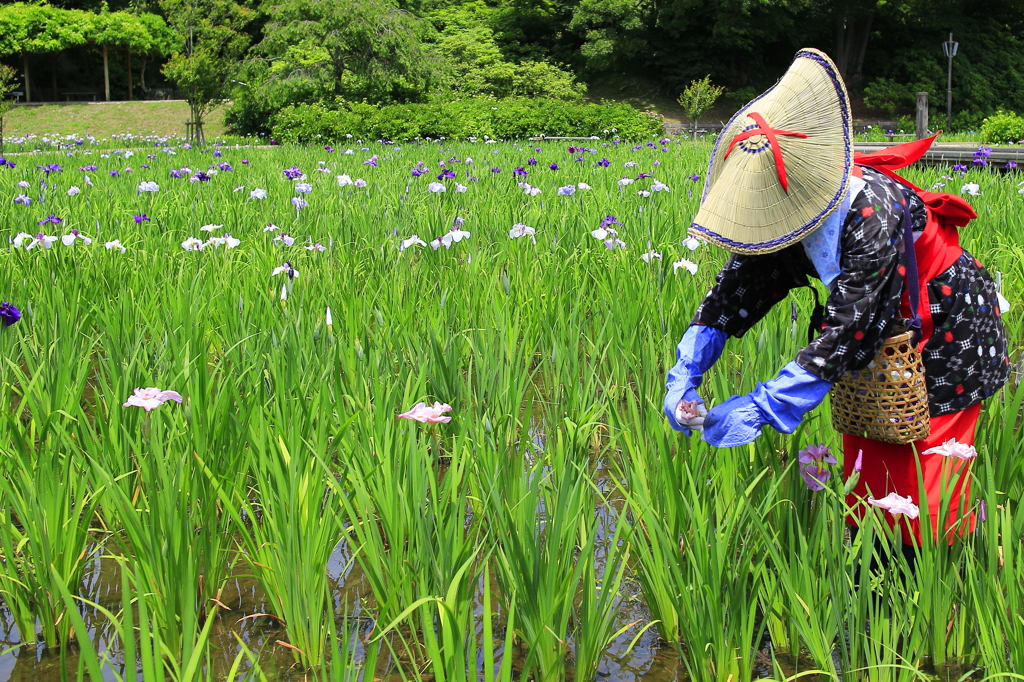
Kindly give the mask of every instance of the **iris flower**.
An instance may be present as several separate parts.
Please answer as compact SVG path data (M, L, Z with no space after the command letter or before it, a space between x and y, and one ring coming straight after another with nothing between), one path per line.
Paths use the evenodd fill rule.
M79 187L75 186L71 186L67 191L68 196L74 196L80 193L81 193L81 189Z
M72 229L69 234L62 236L61 239L62 243L66 246L70 246L74 244L76 240L81 240L86 245L90 245L92 242L91 238L81 234L78 229Z
M652 248L640 256L647 263L651 263L654 259L661 260L663 255Z
M536 232L535 228L529 226L522 223L516 223L509 232L509 237L512 239L520 238L528 236L532 239L533 243L537 243L535 237Z
M143 408L148 412L158 407L168 400L174 400L180 404L183 400L182 396L177 392L169 390L163 390L153 387L143 389L141 388L136 388L133 395L128 398L123 407L135 406Z
M345 174L336 176L337 184L342 187L354 184L349 175Z
M305 194L312 192L312 185L309 183L299 183L295 185L295 192Z
M672 263L674 273L678 271L681 268L687 270L691 275L695 275L698 268L697 264L684 258Z
M926 450L922 454L926 455L933 454L939 454L948 457L963 459L971 459L977 457L977 452L973 445L966 444L957 442L956 439L949 439L940 445Z
M576 191L576 187L573 185L568 185L563 187L558 188L557 195L562 196L570 196L574 195Z
M159 192L159 185L155 182L150 182L144 181L139 184L137 191L140 193L149 192Z
M146 222L151 221L147 214L143 213L144 214L132 216L137 224L141 224L142 222Z
M451 405L434 402L433 406L429 407L424 402L419 402L406 412L397 415L397 418L411 419L423 423L447 423L451 421L451 417L443 414L452 410Z
M415 245L426 246L426 243L415 234L412 234L409 238L405 239L400 242L400 252Z
M250 198L252 199L261 200L267 198L267 193L265 189L259 188L254 188L250 193Z
M187 251L203 251L206 245L203 241L194 237L190 237L181 243L182 248Z
M291 203L297 210L301 210L308 206L308 202L301 197L296 196L291 199Z
M0 320L2 320L5 327L9 327L17 322L21 319L21 314L17 307L8 302L0 303Z
M434 193L441 193L446 192L446 186L439 182L431 182L428 186L428 191Z
M122 253L126 253L126 248L119 242L121 241L114 239L116 240L105 242L104 245L107 250L112 250L119 249Z
M891 492L886 497L879 499L869 498L868 502L873 505L887 510L890 514L897 515L902 514L911 519L917 519L920 511L918 506L913 503L911 496L903 497L899 496L896 492Z

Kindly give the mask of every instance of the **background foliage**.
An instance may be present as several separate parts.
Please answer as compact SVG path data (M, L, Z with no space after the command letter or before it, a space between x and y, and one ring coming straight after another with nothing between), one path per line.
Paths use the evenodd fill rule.
M716 116L742 104L781 75L796 50L807 45L825 50L836 60L862 114L895 118L911 113L917 90L931 93L932 120L948 129L977 130L983 118L999 110L1024 111L1024 0L995 0L983 4L964 0L776 0L772 2L679 0L364 0L322 0L243 1L237 6L247 19L227 28L245 38L229 43L251 46L222 84L227 86L219 95L235 102L229 118L238 133L270 133L271 115L290 105L320 103L330 108L336 98L379 104L423 103L465 97L539 97L579 103L589 89L615 97L616 82L640 87L671 104L688 83L705 76L727 89ZM176 39L140 38L139 26L173 14L169 4L151 0L57 0L39 5L0 2L0 58L43 82L52 75L50 89L56 99L58 82L96 83L96 55L102 43L167 61L179 53L189 27L172 21ZM952 31L961 48L954 64L954 120L944 121L947 65L940 46ZM104 16L119 22L107 37L95 28ZM121 73L111 74L122 97ZM167 85L152 74L152 83Z

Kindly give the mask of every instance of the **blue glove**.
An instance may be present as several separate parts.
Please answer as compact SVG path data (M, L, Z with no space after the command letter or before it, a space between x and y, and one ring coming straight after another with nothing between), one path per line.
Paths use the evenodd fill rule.
M832 386L832 382L825 381L809 373L794 362L790 362L780 373L778 377L766 383L759 383L753 392L744 396L735 396L710 410L704 421L704 440L715 447L733 447L751 442L759 435L763 426L768 425L783 433L792 433L799 425L805 414L821 402Z
M728 335L723 331L702 325L690 325L677 347L677 364L668 372L664 405L664 412L672 428L690 436L690 428L678 421L676 417L676 409L681 400L695 400L704 404L696 391L703 381L703 374L710 369L722 353Z

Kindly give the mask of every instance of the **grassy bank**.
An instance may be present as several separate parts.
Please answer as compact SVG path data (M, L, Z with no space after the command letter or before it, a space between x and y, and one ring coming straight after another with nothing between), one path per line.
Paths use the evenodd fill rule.
M36 105L18 105L4 117L4 135L10 137L26 135L65 134L76 133L100 138L123 133L169 135L184 135L185 123L189 118L189 108L183 100L168 101L98 102L85 102ZM223 117L226 105L214 110L207 118L205 132L208 137L223 136L225 129Z

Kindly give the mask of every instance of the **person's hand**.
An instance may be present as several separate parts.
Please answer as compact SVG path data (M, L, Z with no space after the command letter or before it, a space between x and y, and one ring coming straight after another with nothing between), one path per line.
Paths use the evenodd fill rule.
M702 400L696 390L701 384L704 374L714 363L721 353L727 336L723 331L700 325L691 325L677 347L677 363L668 372L666 384L666 393L664 401L664 413L671 427L686 435L691 435L693 431L701 429L706 411Z
M734 447L752 442L761 434L761 429L767 422L763 414L754 402L751 394L742 396L734 396L724 403L717 405L708 412L704 420L703 438L706 442L716 447Z
M702 399L697 395L695 390L691 389L685 394L692 397L680 399L669 417L669 423L675 429L688 436L694 432L702 430L707 410ZM668 414L668 400L666 400L666 414Z

